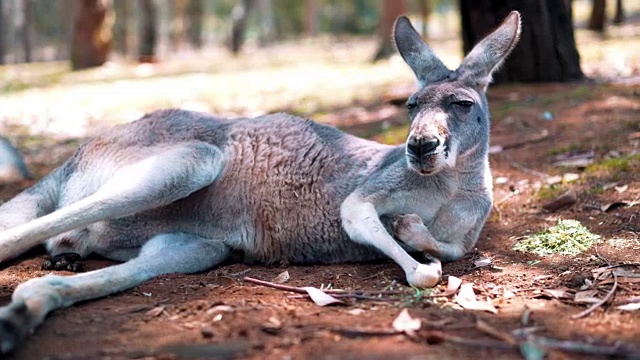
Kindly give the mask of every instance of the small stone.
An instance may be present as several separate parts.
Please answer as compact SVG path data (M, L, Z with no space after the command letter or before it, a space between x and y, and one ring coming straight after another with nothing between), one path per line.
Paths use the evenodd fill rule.
M215 335L213 329L207 326L205 326L200 329L201 335L205 338L211 338Z

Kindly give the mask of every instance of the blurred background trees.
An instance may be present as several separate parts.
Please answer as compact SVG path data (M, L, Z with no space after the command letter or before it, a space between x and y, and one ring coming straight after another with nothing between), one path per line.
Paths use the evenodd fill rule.
M518 0L460 0L463 46L465 54L469 52L478 41L498 25L513 10L518 10L522 16L522 30L520 42L511 55L510 59L494 77L496 81L521 82L546 81L571 81L583 78L573 33L572 9L569 1L547 0L538 1Z
M570 81L582 78L573 32L572 4L581 1L592 5L591 15L586 27L604 33L607 22L607 0L543 0L535 2L524 0L309 0L73 0L0 0L0 64L68 60L73 70L103 65L108 59L123 59L128 61L155 62L164 58L212 47L226 47L235 54L241 54L244 43L262 46L290 40L316 37L377 36L379 45L371 57L373 61L393 55L391 32L394 19L401 14L408 14L420 32L426 37L431 15L455 12L460 18L459 24L445 23L446 36L462 38L465 52L501 21L510 10L517 9L523 13L524 29L521 42L504 69L497 77L500 81ZM616 0L613 23L622 23L625 18L622 0Z

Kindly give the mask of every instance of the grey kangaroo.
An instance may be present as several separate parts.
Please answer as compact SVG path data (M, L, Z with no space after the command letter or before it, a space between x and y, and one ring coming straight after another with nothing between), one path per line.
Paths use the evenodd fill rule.
M422 39L405 16L396 21L394 35L398 50L418 79L419 89L407 102L411 126L405 145L389 146L351 136L336 129L290 115L276 114L250 119L227 120L200 113L178 110L155 111L136 121L116 128L84 144L69 160L40 181L0 207L0 262L14 258L36 245L45 244L52 258L48 262L53 268L94 253L123 263L93 271L70 276L50 275L30 280L16 287L10 304L0 308L0 351L10 352L41 323L49 312L82 301L126 290L160 274L201 272L220 264L232 255L241 254L246 262L331 263L391 258L403 269L409 284L421 287L434 287L441 278L441 261L456 260L473 248L492 206L492 180L488 166L489 114L485 92L493 72L516 45L520 31L520 15L513 11L495 31L478 43L456 71L448 70ZM408 253L425 253L430 260L420 263Z

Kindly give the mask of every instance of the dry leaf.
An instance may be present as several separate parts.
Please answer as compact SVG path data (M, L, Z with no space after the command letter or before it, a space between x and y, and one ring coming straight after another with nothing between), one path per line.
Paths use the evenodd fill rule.
M622 277L636 278L640 278L640 273L637 273L633 271L627 270L624 269L619 267L620 268L617 268L613 271L617 276Z
M619 193L624 193L628 188L628 184L624 184L626 185L619 186L615 186L614 189Z
M146 312L146 315L153 316L151 317L156 317L162 314L165 310L165 306L158 306Z
M461 287L459 292L455 297L456 302L465 309L470 310L474 310L485 311L497 314L498 310L491 304L487 302L477 300L477 299L473 290L473 284L469 283L464 283Z
M344 302L314 287L302 287L309 295L314 303L320 306L324 306L336 303L344 303Z
M462 283L461 279L451 275L449 277L448 275L447 289L447 293L452 293L456 292Z
M620 276L616 279L618 283L640 283L640 278L638 277L630 277ZM598 283L603 285L607 284L610 284L615 282L613 278L609 278Z
M630 203L622 201L618 201L620 202L616 202L608 204L602 205L600 209L602 210L600 211L606 212L620 208L625 206L629 206L631 204Z
M569 189L569 190L554 200L543 205L543 209L550 212L553 212L563 208L571 206L577 202L577 194L573 189Z
M584 291L580 291L575 294L574 301L577 303L597 303L601 301L601 299L594 296L599 292L596 290L586 290Z
M582 168L587 166L593 163L595 154L594 151L588 151L580 153L572 152L557 155L555 159L559 160L552 165L556 166L573 167Z
M551 289L544 289L543 292L546 295L556 299L572 299L574 296L570 293L572 292L569 288L563 287L559 287L561 288Z
M229 276L219 276L218 278L222 286L226 286L235 285L237 284L237 280Z
M270 317L267 322L263 323L261 326L262 330L270 333L274 333L279 331L282 327L282 322L276 318L274 317Z
M225 312L227 313L232 312L234 311L233 307L228 305L217 305L207 310L206 313L208 315L212 315L212 314L220 312L220 313Z
M579 179L579 175L574 173L565 173L562 177L562 182L566 183L573 182Z
M551 176L546 179L546 183L549 185L553 185L561 183L563 179L561 176Z
M278 284L282 284L286 282L290 279L290 276L288 270L285 270L285 271L281 273L272 280L272 282Z
M399 332L403 332L408 334L412 334L420 329L422 324L421 320L418 318L414 318L409 314L407 309L405 307L400 313L393 321L392 326L395 330Z
M474 262L475 267L481 267L488 266L492 263L491 259L487 258L481 258L475 261Z
M364 309L356 308L357 309L353 309L346 312L351 315L358 316L364 313L365 313L365 311Z
M627 311L635 311L640 310L640 303L628 303L628 304L617 306L616 308L620 310Z

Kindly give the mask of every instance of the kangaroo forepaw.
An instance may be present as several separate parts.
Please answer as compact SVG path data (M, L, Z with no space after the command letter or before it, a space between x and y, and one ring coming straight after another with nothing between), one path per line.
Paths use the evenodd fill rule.
M434 258L434 261L428 264L419 264L412 273L406 273L408 285L424 288L428 288L436 286L440 280L442 276L442 270L440 261Z
M42 270L67 270L73 272L84 272L84 264L80 262L81 256L76 253L62 253L45 259L42 265Z
M417 251L432 251L434 247L433 243L435 241L427 228L424 224L422 218L415 214L402 214L395 217L392 224L393 231L396 238Z

